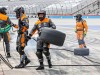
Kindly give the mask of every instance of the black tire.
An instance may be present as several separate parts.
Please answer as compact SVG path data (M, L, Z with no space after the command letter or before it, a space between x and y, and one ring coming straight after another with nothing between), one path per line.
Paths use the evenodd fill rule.
M63 46L65 40L66 34L61 32L54 29L49 28L46 28L42 29L42 30L40 38L45 42L49 42L47 43L53 44L59 46Z
M87 48L81 48L83 49L79 48L75 48L77 49L74 49L74 55L83 56L88 56L89 54L89 49Z

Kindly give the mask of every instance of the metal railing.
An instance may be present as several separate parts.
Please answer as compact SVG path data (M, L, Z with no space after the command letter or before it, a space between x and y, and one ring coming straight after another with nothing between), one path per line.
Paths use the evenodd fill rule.
M81 3L73 7L71 3L65 4L67 3L53 2L45 2L47 3L41 2L30 2L29 5L33 5L31 4L37 5L34 7L30 6L29 8L25 8L25 10L26 14L31 15L36 15L38 11L42 10L46 10L48 16L49 15L74 15L79 13L82 14L87 15L88 14L92 14L90 13L94 14L92 13L99 14L100 2L100 0L90 0L93 2L91 2L88 0L84 1L80 2ZM22 4L20 4L18 2L15 4L9 3L12 4L12 7L6 8L8 9L7 13L8 11L8 14L14 14L13 9L16 5L18 6L22 6L23 5L24 8L23 2ZM2 3L0 6L4 6ZM27 6L27 3L26 4ZM69 6L71 7L68 7Z
M96 10L100 9L100 0L97 0L93 2L92 3L87 5L80 9L72 13L73 14L78 14L79 13L84 15L93 14L93 12L95 12L97 11ZM96 13L94 14L98 15ZM98 13L99 12L97 12L97 13Z

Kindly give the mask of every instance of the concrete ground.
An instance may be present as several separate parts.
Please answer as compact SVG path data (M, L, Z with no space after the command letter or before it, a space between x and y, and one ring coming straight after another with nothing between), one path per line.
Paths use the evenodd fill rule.
M96 62L100 62L100 32L99 34L100 26L99 19L95 20L98 22L96 22L92 19L87 19L88 24L89 26L89 30L87 35L85 39L87 46L90 50L90 55L85 58L87 58L92 60L93 62L90 61L80 56L75 56L73 52L67 51L67 50L71 50L72 51L79 46L78 45L76 38L76 34L74 33L74 29L73 29L75 22L73 19L67 20L57 19L53 19L53 21L57 26L57 30L59 30L65 33L66 33L66 39L64 45L65 46L60 47L52 45L51 44L51 48L56 48L54 49L50 49L52 61L53 66L54 64L53 68L49 69L48 66L45 66L45 70L39 71L35 70L39 64L38 61L38 60L35 54L36 52L36 42L34 40L30 40L28 43L28 45L25 49L25 51L27 55L31 61L31 63L26 67L22 69L10 69L1 59L0 66L0 75L100 75L100 66L95 66L99 64L95 63L93 63ZM11 42L10 40L11 48L11 56L13 57L9 58L9 60L10 63L13 67L19 64L19 55L16 51L16 39L17 33L15 32L10 31L11 37ZM0 55L1 53L6 60L5 55L3 48L3 42L1 39L0 46ZM30 31L36 20L37 19L30 19ZM67 65L96 65L94 66L65 66ZM47 65L47 62L45 56L44 57L44 64ZM17 21L15 20L11 20L15 23L17 23ZM92 28L93 24L94 25L96 29ZM65 50L61 50L63 49L67 49ZM69 26L70 25L72 26ZM62 65L64 66L61 66Z

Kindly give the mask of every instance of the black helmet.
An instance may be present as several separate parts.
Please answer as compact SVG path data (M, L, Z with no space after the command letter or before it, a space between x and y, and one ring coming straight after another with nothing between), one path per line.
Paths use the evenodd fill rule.
M82 17L82 15L80 14L78 14L74 17Z
M82 20L82 15L80 14L75 15L77 16L73 16L77 18L75 19L79 21Z
M43 21L42 20L46 17L46 11L42 10L37 13L39 18L39 20ZM39 14L43 14L43 17L39 17Z
M19 18L20 18L22 13L24 14L24 12L25 12L23 7L18 7L13 11L16 13L16 17Z
M3 7L0 8L0 13L4 14L8 14L6 12L7 8Z
M46 15L46 11L44 10L42 10L38 12L38 16L40 14L42 14Z

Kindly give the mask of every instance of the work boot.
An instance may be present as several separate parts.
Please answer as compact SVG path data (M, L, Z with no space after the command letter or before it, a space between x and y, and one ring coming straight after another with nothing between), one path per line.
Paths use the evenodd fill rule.
M20 65L15 66L15 68L24 68L26 66L22 63L18 64Z
M44 66L43 62L40 62L40 66L35 70L44 70Z
M48 60L48 64L49 68L52 68L51 60Z
M8 54L7 52L7 54L6 58L10 58L11 57L9 52Z
M44 66L41 66L41 65L35 70L44 70Z
M25 59L25 66L30 63L30 61L27 57L27 59Z

